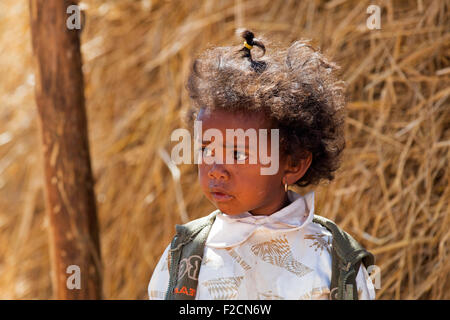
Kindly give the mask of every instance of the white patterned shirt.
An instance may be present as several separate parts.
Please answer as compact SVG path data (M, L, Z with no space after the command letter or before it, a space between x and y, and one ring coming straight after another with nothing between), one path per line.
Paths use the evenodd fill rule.
M202 260L195 299L199 300L234 299L246 300L277 299L330 299L331 265L331 251L332 235L325 227L313 222L314 214L314 192L309 192L304 197L288 189L288 197L291 203L287 206L269 216L255 216L247 212L233 216L218 212L207 239ZM164 299L169 283L168 258L170 244L165 250L154 271L148 287L149 299ZM375 290L365 267L361 264L356 280L359 300L375 299Z

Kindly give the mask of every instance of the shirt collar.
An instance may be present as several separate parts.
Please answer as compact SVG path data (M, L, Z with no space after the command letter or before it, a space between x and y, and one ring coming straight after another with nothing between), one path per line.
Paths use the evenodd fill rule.
M288 189L288 198L291 203L287 206L276 212L268 216L255 216L248 212L237 215L228 215L222 212L219 212L209 234L206 245L215 248L224 248L236 246L244 242L258 229L268 229L268 230L289 232L301 229L306 225L312 222L314 215L314 190L303 196Z

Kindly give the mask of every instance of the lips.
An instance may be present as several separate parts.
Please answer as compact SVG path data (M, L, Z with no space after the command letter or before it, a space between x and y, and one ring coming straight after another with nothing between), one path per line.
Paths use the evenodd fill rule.
M223 188L213 187L214 188L210 188L210 193L215 201L222 202L231 200L234 197L231 195L225 190Z

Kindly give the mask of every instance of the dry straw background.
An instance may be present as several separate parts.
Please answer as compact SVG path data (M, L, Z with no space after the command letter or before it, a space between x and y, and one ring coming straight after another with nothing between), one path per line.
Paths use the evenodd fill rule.
M104 295L106 299L146 299L148 282L158 258L173 235L175 224L207 214L214 208L203 196L196 180L196 166L169 167L164 160L164 150L170 153L170 132L182 125L180 113L190 105L184 86L191 62L196 53L212 45L234 45L242 41L233 35L236 27L247 26L257 34L287 44L298 38L308 38L342 67L342 77L348 84L348 117L346 127L347 146L341 169L333 183L317 187L316 199L320 214L335 220L374 253L381 271L381 289L377 290L378 299L450 299L449 207L450 93L450 1L307 1L247 0L184 1L88 0L83 3L87 18L82 38L90 144L98 204L104 272ZM0 4L0 236L0 299L52 299L49 263L48 238L44 203L42 162L36 112L28 8L28 1L2 0ZM371 3L381 6L381 30L368 30L366 9Z

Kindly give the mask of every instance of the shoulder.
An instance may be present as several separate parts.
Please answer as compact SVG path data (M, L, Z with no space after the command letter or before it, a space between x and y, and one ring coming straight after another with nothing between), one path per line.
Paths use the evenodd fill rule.
M314 215L313 219L312 221L314 225L319 226L327 230L333 234L337 232L342 232L343 230L333 221L329 219L319 215Z
M374 264L374 256L369 252L357 241L348 233L341 228L333 221L324 217L318 215L314 215L313 224L317 225L317 224L327 229L331 234L332 238L332 242L334 249L339 257L346 262L352 262L362 259L366 266Z
M325 248L325 252L327 252L331 255L333 235L328 229L319 223L313 221L307 225L303 230L302 235L303 233L303 238L309 246L314 248L316 252L318 249L323 249L319 252L323 252Z
M314 215L313 220L311 224L322 229L326 229L332 236L337 243L338 244L347 244L353 246L358 247L359 245L354 238L340 227L333 221L327 218L318 215Z
M316 238L317 237L320 237L327 240L331 243L333 236L333 234L330 229L325 226L322 222L320 219L320 221L316 219L316 215L315 214L311 222L311 223L308 224L305 229L305 234L314 234Z
M199 233L204 229L208 231L213 224L215 220L216 216L220 211L217 209L208 215L191 221L181 225L177 224L175 227L176 231L176 235L174 241L178 238L179 239L185 239L194 236Z
M208 225L210 225L214 222L216 215L221 211L217 210L211 212L209 215L201 217L197 219L193 220L181 225L176 225L176 227L177 233L184 232L194 232L198 229L200 229Z
M190 228L194 228L198 226L213 222L216 216L220 211L219 209L215 210L209 214L205 216L190 221L182 225L183 227Z

